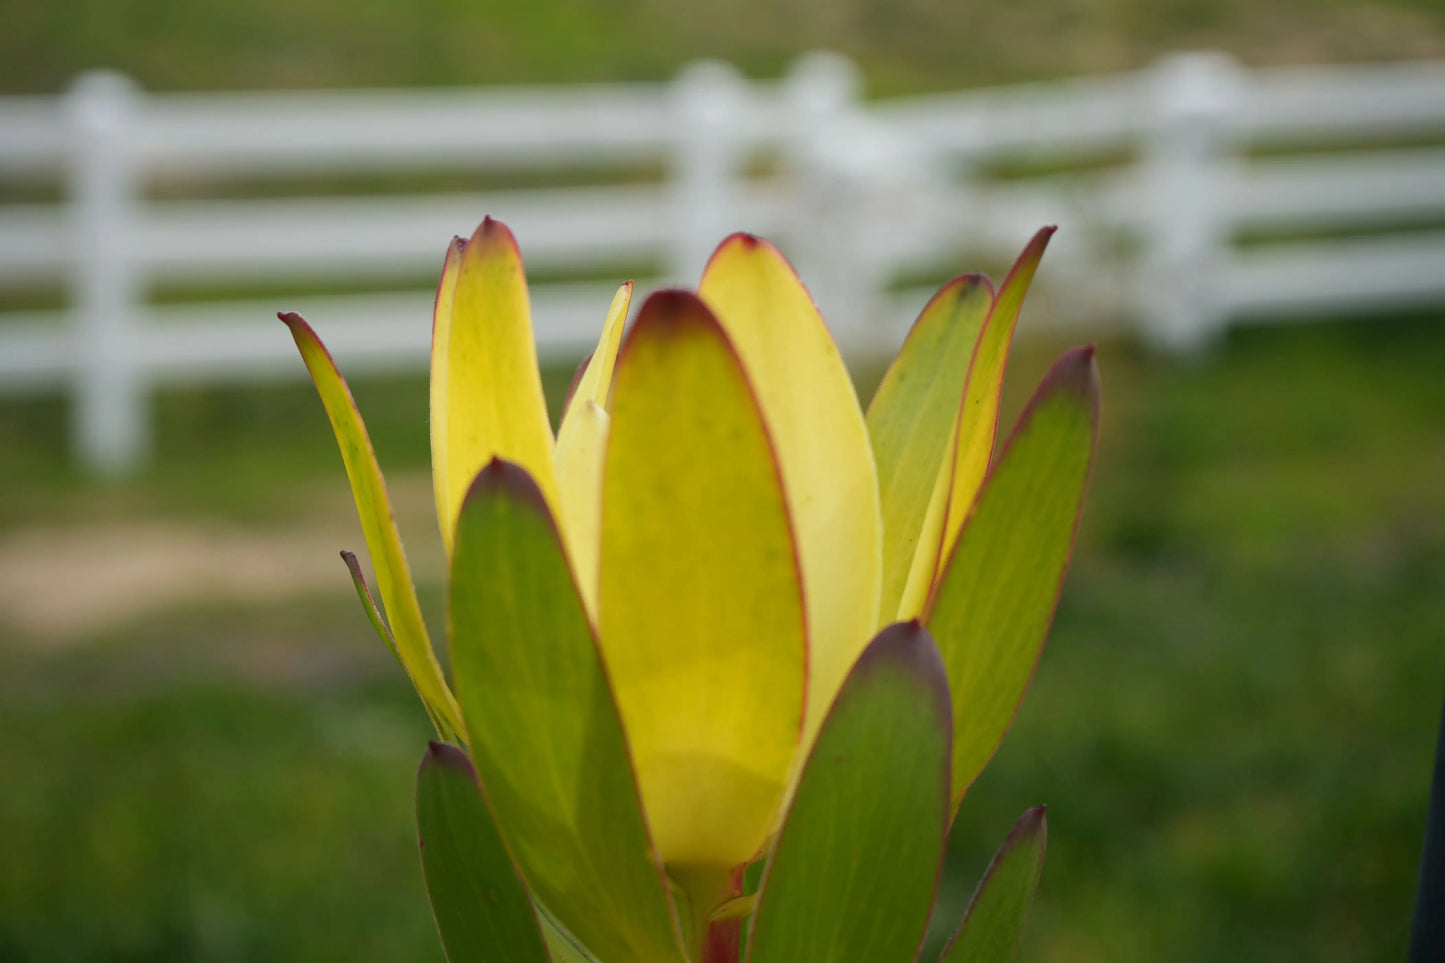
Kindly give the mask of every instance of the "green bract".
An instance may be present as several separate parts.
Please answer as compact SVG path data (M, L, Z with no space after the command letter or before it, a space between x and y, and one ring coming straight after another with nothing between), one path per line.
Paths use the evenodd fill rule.
M1068 351L1043 380L1005 445L996 446L999 394L1021 303L1053 229L1038 232L998 290L979 275L946 284L920 315L865 416L832 338L798 278L773 246L744 234L723 241L695 292L661 291L645 301L624 338L632 285L620 288L554 435L546 418L521 259L509 230L491 219L447 250L433 330L431 433L435 498L449 565L450 683L433 655L377 462L347 387L314 332L296 315L285 315L339 440L379 585L379 607L352 556L345 556L370 621L412 680L438 732L419 772L417 807L425 874L443 944L451 963L913 963L931 917L946 833L963 795L1003 739L1039 658L1064 574L1097 440L1098 384L1091 348ZM943 957L947 962L1012 960L1044 854L1042 809L1027 812L996 858Z

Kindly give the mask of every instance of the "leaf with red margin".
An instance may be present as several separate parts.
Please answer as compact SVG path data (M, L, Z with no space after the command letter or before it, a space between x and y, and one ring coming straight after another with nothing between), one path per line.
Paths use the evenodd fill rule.
M834 341L802 281L778 249L758 237L738 233L724 240L710 258L697 292L716 315L738 354L752 384L777 455L802 571L808 632L809 672L803 746L809 746L844 677L878 626L882 559L882 525L876 468L856 390Z
M904 595L903 612L922 605L957 540L959 531L977 496L994 452L1001 395L1007 360L1027 291L1055 229L1047 226L1036 233L1020 255L999 288L977 341L958 410L954 437L935 491L935 504L930 505L930 516L938 526L920 541L920 556Z
M1092 346L1066 352L1043 379L990 473L936 585L924 619L939 644L954 702L953 791L955 802L988 762L1010 725L1038 661L1058 599L1094 457L1098 432L1099 386Z
M499 959L513 963L549 963L538 919L527 892L500 835L469 760L459 748L443 743L431 742L419 768L416 801L421 858L431 905L446 956L450 963L493 963Z
M660 855L703 918L731 894L724 891L733 867L754 857L772 835L798 749L811 642L791 514L771 435L744 364L712 311L690 291L660 291L647 298L628 336L615 370L611 425L604 459L598 604L600 639L633 756L648 820Z
M628 748L607 673L544 496L524 468L495 458L476 478L462 504L453 551L448 614L458 695L472 736L471 753L499 829L537 902L570 934L600 960L682 963L683 953L672 905L641 807Z
M820 729L764 873L748 945L748 963L911 963L919 951L937 888L949 814L950 701L942 664L927 631L916 622L890 625L874 638L853 667Z
M524 267L515 238L505 224L488 216L464 245L450 249L436 300L432 353L431 428L433 481L444 545L450 553L456 514L470 482L492 457L503 457L528 469L554 508L557 500L553 456L554 438L543 393Z
M397 652L443 739L466 741L460 711L438 665L425 626L381 472L369 436L349 390L324 345L300 314L280 313L279 318L287 324L316 387L330 421L342 455Z
M918 611L901 611L905 587L917 559L922 556L928 570L922 577L931 580L936 565L943 512L936 509L930 525L928 512L946 458L952 450L959 406L978 338L993 300L993 285L983 275L962 275L945 284L922 310L870 403L866 417L871 447L877 464L883 523L883 574L880 620L884 623L918 616ZM913 603L916 609L925 600L921 597Z
M1047 833L1045 807L1040 806L1026 811L1012 829L983 876L961 924L944 949L940 963L1011 963L1017 954L1025 921L1036 891L1046 851Z

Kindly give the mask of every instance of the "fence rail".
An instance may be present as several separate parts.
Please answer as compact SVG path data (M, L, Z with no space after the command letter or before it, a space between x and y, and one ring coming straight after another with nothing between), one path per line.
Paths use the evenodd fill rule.
M846 348L862 351L894 343L927 293L906 280L1010 256L1039 224L1061 224L1040 293L1066 293L1069 310L1051 317L1130 322L1151 345L1176 352L1198 349L1235 318L1260 322L1445 304L1445 62L1248 71L1218 54L1175 55L1140 73L884 101L862 101L852 65L832 55L809 55L781 82L750 83L722 64L695 64L670 84L525 89L147 95L116 74L85 74L61 97L0 97L0 181L22 200L0 204L0 304L22 305L44 291L63 308L0 312L0 393L70 392L76 454L98 473L123 473L147 454L149 394L158 386L301 376L287 342L268 321L279 305L311 316L349 371L422 365L426 356L431 293L405 289L436 270L446 241L492 212L513 226L533 271L552 278L533 292L540 350L556 355L580 353L594 336L609 290L591 278L642 271L644 283L693 279L716 240L738 227L778 238L796 260ZM399 291L273 299L234 293L248 285L346 289L362 282ZM383 179L410 185L409 193L377 192ZM488 185L459 189L456 174Z

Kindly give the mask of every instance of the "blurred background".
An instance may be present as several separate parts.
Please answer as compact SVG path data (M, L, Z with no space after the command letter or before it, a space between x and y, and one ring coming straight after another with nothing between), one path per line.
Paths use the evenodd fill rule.
M1038 225L1061 225L1026 308L1006 387L1005 427L1060 347L1097 340L1105 392L1103 445L1071 574L1040 671L1003 749L963 803L942 894L955 920L991 853L1026 806L1049 804L1051 846L1021 958L1033 961L1366 961L1404 957L1445 667L1445 12L1437 0L1033 0L967 5L915 0L494 2L367 0L0 0L0 960L440 960L414 845L411 779L430 727L360 610L336 551L363 545L326 419L275 310L302 309L339 356L373 435L430 615L440 607L440 550L431 509L424 372L431 294L447 241L492 213L509 221L527 257L551 403L590 346L616 281L691 281L715 241L736 228L769 235L793 258L831 320L867 397L930 287L963 270L1002 271Z

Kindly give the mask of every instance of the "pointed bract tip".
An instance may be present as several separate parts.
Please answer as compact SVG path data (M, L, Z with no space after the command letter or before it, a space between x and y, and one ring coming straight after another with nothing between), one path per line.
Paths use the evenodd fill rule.
M1040 406L1061 395L1072 396L1087 407L1091 421L1095 428L1094 436L1097 443L1097 428L1100 416L1100 381L1092 344L1070 349L1062 354L1041 380L1026 404L1002 450L1006 455L1016 439L1030 423Z
M309 324L298 312L278 312L278 317L288 328L298 347L302 349L304 358L307 345L319 348L334 369L334 361L317 334Z
M640 332L656 328L661 333L674 333L685 324L700 324L721 330L720 324L711 310L696 293L683 289L664 289L655 292L647 298L637 314L629 340L638 337Z
M1072 348L1062 354L1042 380L1036 395L1040 396L1057 391L1069 392L1087 400L1097 415L1100 395L1100 379L1093 345L1085 345Z
M717 261L733 250L737 250L749 255L756 253L769 253L787 263L781 252L770 242L763 238L753 234L744 232L735 232L724 239L715 249L704 268L703 275L707 275Z
M965 297L980 291L991 304L996 294L992 281L987 275L980 273L964 273L956 276L943 284L932 296L922 309L909 330L910 338L939 307L952 297L961 303Z
M952 711L946 671L936 645L930 633L918 618L909 621L893 623L880 630L858 658L848 678L864 677L887 667L897 668L911 676L925 688L938 707L946 728L952 732Z
M345 564L352 574L354 578L360 579L362 576L358 558L355 554L347 550L341 550L339 554Z
M653 313L677 313L691 310L694 306L702 304L701 300L695 292L680 288L668 288L658 290L648 297L643 306L643 311L647 311L650 307Z
M946 282L938 289L930 303L947 294L956 293L964 293L977 288L985 289L991 297L994 291L991 279L985 274L978 272L970 272L957 275Z
M1030 281L1039 264L1052 237L1057 230L1056 226L1047 226L1040 229L1032 236L1019 255L1005 277L999 289L1001 292L1026 279Z
M719 245L719 249L735 244L742 247L747 251L767 242L755 234L740 231L735 232L724 239Z
M1047 805L1039 805L1026 810L1016 823L1013 832L1019 834L1036 832L1046 824Z
M481 252L497 246L506 246L519 255L519 249L514 235L505 223L487 214L470 239L463 244L463 253L476 244Z
M894 622L881 628L859 657L858 662L860 666L867 662L886 658L896 660L911 661L926 655L928 647L933 645L931 636L921 620L915 618L907 621Z
M495 455L476 476L469 487L462 504L462 514L476 500L502 494L513 501L532 506L550 520L550 512L545 498L536 482L524 467Z
M442 284L446 283L447 274L456 270L464 255L468 243L466 239L455 235L448 244L444 256L442 271Z
M1020 254L1013 269L1009 273L1011 278L1021 267L1027 264L1037 264L1042 258L1044 252L1053 236L1057 230L1057 226L1047 226L1038 230L1030 239ZM1004 283L1007 284L1010 279L1006 278Z
M1036 839L1046 844L1047 833L1046 806L1042 805L1027 809L1012 827L990 866L989 873L1008 854L1019 846Z
M989 277L981 273L963 273L952 278L937 289L920 311L912 323L899 351L900 357L912 340L941 319L948 320L956 317L951 310L963 304L966 298L981 293L990 307L995 296L995 290ZM947 315L938 313L942 307L949 305L950 300L954 302L950 307Z
M432 768L444 768L465 773L475 779L475 771L469 759L463 750L451 744L430 739L420 767L422 772Z

